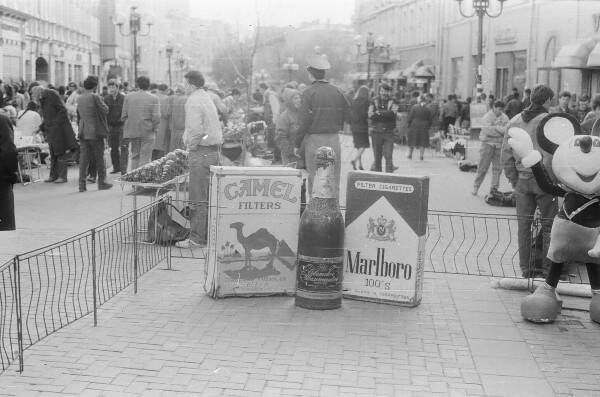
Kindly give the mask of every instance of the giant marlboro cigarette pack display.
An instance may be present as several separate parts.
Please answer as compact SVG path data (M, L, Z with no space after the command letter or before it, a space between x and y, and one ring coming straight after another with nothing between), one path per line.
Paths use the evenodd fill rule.
M235 167L211 166L211 176L207 262L207 277L204 288L211 297L238 296L251 296L281 294L293 295L295 291L297 245L301 198L301 171L292 168L264 167Z
M412 177L383 173L358 171L349 173L347 185L345 243L346 249L344 263L343 297L409 306L419 305L422 295L423 271L427 220L429 178L425 177Z

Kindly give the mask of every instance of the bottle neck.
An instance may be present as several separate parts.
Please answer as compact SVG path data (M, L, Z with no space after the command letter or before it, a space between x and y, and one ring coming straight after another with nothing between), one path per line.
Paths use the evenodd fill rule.
M334 164L329 164L326 166L322 166L317 168L316 173L314 177L313 183L312 196L314 198L322 198L329 199L336 198L335 191L335 187L337 182L335 176L335 169Z

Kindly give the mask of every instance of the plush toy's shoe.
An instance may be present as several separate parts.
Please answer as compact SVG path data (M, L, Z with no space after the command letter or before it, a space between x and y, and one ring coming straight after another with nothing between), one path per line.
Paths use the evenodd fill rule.
M590 319L596 323L600 323L600 290L592 290L592 299L590 305Z
M537 323L549 323L554 321L560 312L561 307L554 288L545 283L544 283L536 288L535 292L524 299L521 304L521 314L526 320Z

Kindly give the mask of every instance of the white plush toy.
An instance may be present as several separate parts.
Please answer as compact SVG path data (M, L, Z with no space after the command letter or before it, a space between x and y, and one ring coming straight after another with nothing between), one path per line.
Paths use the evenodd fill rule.
M552 171L558 181L558 185L552 181L542 163L542 156L533 146L531 138L527 132L522 129L514 127L509 129L508 133L510 137L508 141L516 155L520 157L523 166L531 168L537 183L543 191L556 196L564 197L564 202L553 222L547 258L552 264L545 283L539 286L534 293L523 300L521 307L521 312L524 318L533 322L553 322L560 311L560 305L555 292L564 262L585 262L592 291L592 298L590 306L590 316L593 321L600 323L600 148L600 137L581 135L581 129L577 120L569 114L555 113L547 116L541 121L536 132L538 144L544 150L553 155L552 162Z

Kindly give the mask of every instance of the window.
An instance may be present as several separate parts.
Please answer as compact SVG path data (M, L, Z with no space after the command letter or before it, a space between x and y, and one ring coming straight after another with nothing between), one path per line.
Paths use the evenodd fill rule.
M466 89L466 81L464 76L463 63L463 57L459 57L455 58L452 58L451 63L452 83L450 92L457 95L461 95Z

